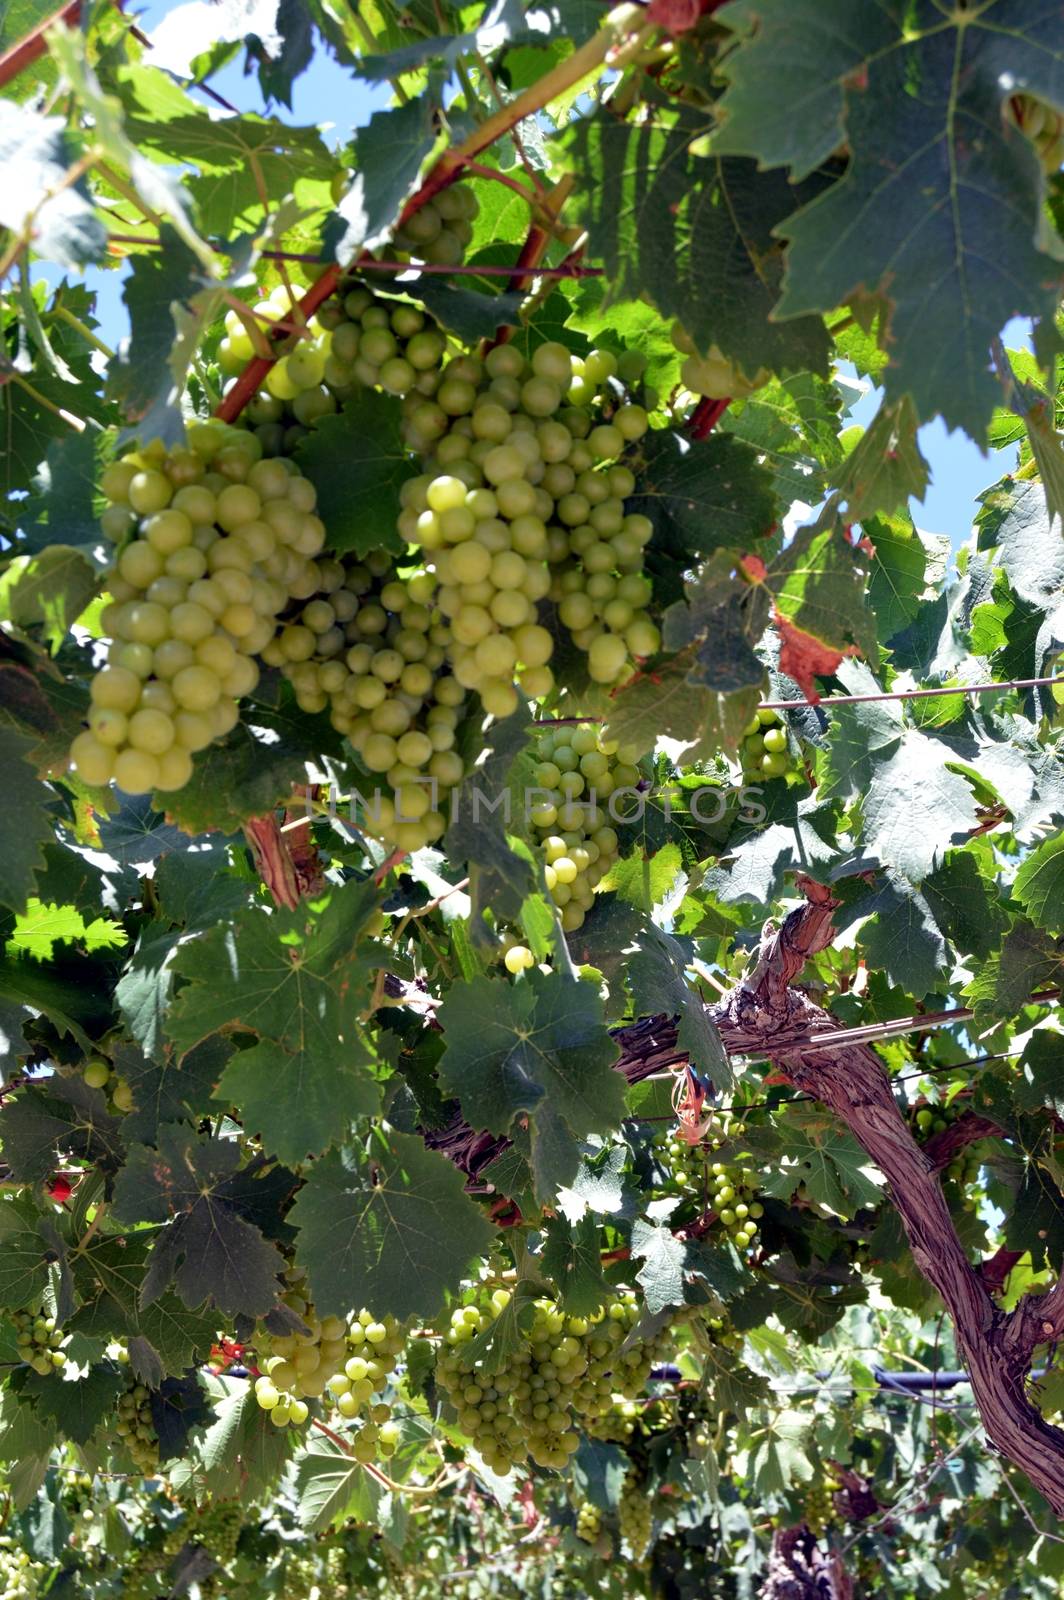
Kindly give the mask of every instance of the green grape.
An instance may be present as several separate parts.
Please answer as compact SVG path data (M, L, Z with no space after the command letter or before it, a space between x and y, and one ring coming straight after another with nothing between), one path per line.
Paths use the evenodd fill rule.
M155 1476L159 1466L159 1443L152 1414L150 1389L130 1375L128 1386L118 1398L116 1405L117 1419L115 1425L116 1432L124 1443L138 1470L146 1476Z
M34 1561L26 1550L10 1535L0 1535L0 1597L4 1600L36 1600L51 1575L50 1569L45 1564Z
M672 342L677 349L686 356L682 369L683 384L694 393L715 399L741 400L747 397L770 381L771 375L767 369L761 367L751 379L738 366L726 358L717 345L711 345L705 357L699 354L693 341L680 322L675 322L671 331Z
M57 1328L55 1318L40 1311L16 1310L12 1314L16 1345L21 1359L42 1377L56 1374L66 1363L67 1357L62 1347L67 1337Z
M97 786L113 782L129 793L174 792L192 777L192 753L225 734L238 721L238 699L254 689L260 672L256 659L274 637L278 617L294 595L312 592L318 578L315 557L324 542L324 527L313 514L315 490L284 463L259 461L259 447L247 433L214 422L189 428L192 448L167 451L156 443L108 467L100 481L105 493L130 509L134 536L120 554L110 580L113 598L101 617L111 639L108 662L93 678L88 729L73 740L69 759L86 782ZM208 714L206 725L187 721L186 714Z

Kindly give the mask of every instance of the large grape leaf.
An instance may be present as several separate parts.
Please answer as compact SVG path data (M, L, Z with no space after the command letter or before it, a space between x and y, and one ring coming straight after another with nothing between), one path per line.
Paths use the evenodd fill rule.
M772 1153L772 1169L762 1170L761 1181L765 1193L788 1199L802 1182L810 1197L842 1217L851 1217L863 1207L876 1205L882 1197L884 1179L852 1135L840 1127L835 1119L818 1108L798 1107L788 1111L787 1118L778 1131L779 1143Z
M65 544L53 544L33 555L17 556L6 568L0 581L0 618L22 627L38 627L55 654L74 622L94 595L98 582L97 571L81 552Z
M731 85L721 104L723 124L714 144L718 152L751 156L768 166L787 165L799 179L843 143L850 148L845 176L776 230L789 239L785 290L776 312L782 318L829 310L859 292L885 295L889 304L890 360L881 378L889 400L911 395L921 419L937 413L982 441L1000 393L987 356L990 343L1011 316L1053 317L1062 281L1060 261L1040 244L1044 182L1033 147L1005 117L1008 98L1021 89L1064 110L1064 36L1053 0L993 0L979 6L910 8L899 0L856 8L842 0L736 0L720 14L741 38L725 61Z
M868 561L863 551L849 543L841 526L813 527L801 528L769 570L764 581L775 602L777 616L834 651L851 654L855 646L870 662L878 660L875 620L865 601Z
M54 838L54 830L46 810L52 794L35 776L27 761L36 741L12 727L0 724L0 764L4 773L6 800L0 816L0 902L17 911L22 909L36 888L35 873L43 864L42 846Z
M693 1067L719 1090L732 1087L734 1077L730 1062L719 1035L697 991L685 980L686 962L682 948L675 939L651 924L638 934L635 950L626 963L625 977L632 996L635 1016L650 1016L660 1013L678 1018L677 1043L687 1054Z
M8 100L0 101L0 160L5 175L0 194L0 224L17 235L28 226L36 251L65 267L75 269L100 258L106 248L107 232L102 220L96 214L83 177L72 183L66 178L82 153L63 116L49 117Z
M940 864L948 847L975 827L978 819L974 794L965 779L946 768L952 754L944 744L907 728L891 753L875 763L862 807L864 844L867 851L900 876L918 884Z
M375 1057L358 1020L368 1001L370 981L384 954L375 957L373 944L361 956L355 949L378 900L371 880L335 888L293 911L252 909L184 944L173 961L173 972L187 983L171 1009L167 1032L180 1058L212 1033L237 1029L257 1036L258 1044L232 1057L220 1081L217 1098L238 1106L244 1124L260 1133L268 1149L285 1160L300 1160L344 1138L351 1118L377 1109L377 1085L367 1067Z
M477 1206L465 1195L462 1175L446 1157L427 1149L421 1139L385 1128L369 1153L346 1149L329 1153L313 1165L288 1219L298 1228L298 1258L308 1271L318 1313L343 1315L365 1304L378 1315L433 1317L447 1294L455 1292L472 1259L488 1249L495 1232Z
M318 1532L351 1519L372 1526L376 1524L378 1507L383 1491L377 1482L340 1442L316 1433L306 1448L300 1452L295 1465L295 1483L298 1499L297 1514L300 1526L309 1531Z
M984 875L974 854L965 849L949 852L940 866L923 881L921 892L943 934L949 938L959 952L986 959L999 942L1008 925L1008 916L1001 904L995 883Z
M812 315L784 323L769 321L782 280L783 255L773 229L794 210L794 192L781 173L759 171L755 161L707 156L700 144L714 127L712 111L687 105L648 86L639 119L621 119L606 104L593 116L576 120L565 140L566 153L582 179L570 201L575 217L588 231L591 253L605 264L611 299L635 299L647 294L664 317L677 317L703 353L714 344L752 377L760 368L827 371L828 337L821 318Z
M13 1309L26 1308L38 1302L49 1278L48 1253L37 1228L39 1217L28 1196L8 1194L0 1198L0 1306Z
M187 1126L170 1124L159 1128L157 1148L135 1146L116 1182L111 1214L119 1221L169 1223L156 1234L139 1302L146 1307L164 1296L172 1281L184 1305L193 1310L207 1303L228 1316L264 1317L278 1301L278 1277L285 1265L282 1255L242 1213L250 1204L239 1170L240 1148L234 1141L202 1140Z
M760 697L756 684L730 692L707 688L700 678L703 671L697 649L689 647L645 674L640 674L613 692L604 727L609 738L634 746L641 755L653 749L660 736L672 737L684 748L684 763L710 758L720 750L736 752Z
M654 430L644 438L635 495L630 502L632 510L648 515L656 527L652 549L688 566L691 557L709 555L722 547L745 549L772 529L779 511L771 482L752 447L723 432L693 443L670 430Z
M190 1120L213 1113L211 1099L233 1050L231 1041L215 1034L180 1056L174 1052L161 1049L155 1054L148 1054L127 1043L118 1044L113 1055L115 1070L129 1087L133 1098L133 1107L123 1119L123 1134L127 1143L139 1141L153 1143L160 1123Z
M608 1289L602 1272L600 1232L597 1220L589 1215L573 1225L565 1216L554 1216L546 1223L544 1247L541 1260L543 1269L552 1279L558 1289L560 1301L566 1312L576 1316L590 1315L603 1303Z
M32 1398L39 1416L51 1422L57 1434L82 1445L86 1444L106 1416L113 1413L116 1401L125 1386L125 1380L119 1368L110 1362L92 1365L87 1372L77 1377L42 1376L32 1371L27 1376L23 1393Z
M370 550L383 549L401 553L404 547L396 531L401 486L416 470L403 444L400 431L401 410L397 400L361 388L343 404L342 410L322 418L298 444L294 453L301 471L317 488L318 510L328 530L329 549L362 555Z
M1064 924L1064 838L1057 837L1045 841L1024 860L1014 882L1013 893L1037 925L1050 929L1060 929Z
M1035 991L1060 984L1062 957L1052 938L1023 917L1016 920L997 951L976 966L974 975L963 991L979 1020L1012 1017Z
M885 972L891 983L896 984L917 1000L939 987L939 975L946 964L945 941L925 897L903 881L889 881L890 877L870 900L859 902L854 910L861 914L873 913L871 921L860 931L859 944L870 970Z
M57 1075L23 1088L0 1108L0 1141L11 1175L21 1182L41 1182L54 1171L62 1156L71 1155L97 1163L105 1172L114 1172L124 1159L120 1120L109 1113L103 1091L88 1087L81 1076L65 1077Z
M616 1129L624 1115L624 1082L611 1068L619 1052L604 1024L601 999L591 985L558 974L532 971L518 984L483 978L452 986L437 1014L447 1042L438 1068L443 1086L457 1097L470 1124L502 1135L509 1132L516 1119L527 1119L538 1190L540 1162L550 1155L552 1173L560 1163L570 1168L564 1182L571 1182L579 1164L574 1138ZM571 1154L561 1154L559 1143L571 1145Z
M140 1305L139 1294L155 1236L154 1229L124 1235L97 1235L70 1258L80 1304L76 1313L66 1324L68 1331L82 1333L90 1337L123 1338L149 1344L160 1366L154 1387L164 1372L176 1376L206 1357L216 1335L217 1316L212 1310L187 1309L171 1291L148 1304Z

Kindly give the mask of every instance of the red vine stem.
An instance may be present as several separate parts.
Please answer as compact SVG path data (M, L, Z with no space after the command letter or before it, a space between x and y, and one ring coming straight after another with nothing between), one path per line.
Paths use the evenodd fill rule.
M693 411L688 426L688 432L693 439L700 440L707 438L731 403L731 398L714 399L709 397L703 397Z
M67 4L43 20L22 39L0 56L0 87L4 87L26 68L47 52L46 33L57 24L75 23L80 17L82 0L68 0Z
M465 140L439 157L420 187L407 201L397 222L400 228L438 192L459 178L466 166L518 123L532 115L601 66L620 35L629 26L641 25L644 13L638 5L626 5L615 12L613 24L602 27L586 43L472 131ZM253 358L218 407L216 416L231 423L259 389L276 356L270 359ZM334 262L302 297L299 310L307 321L335 289L344 269Z

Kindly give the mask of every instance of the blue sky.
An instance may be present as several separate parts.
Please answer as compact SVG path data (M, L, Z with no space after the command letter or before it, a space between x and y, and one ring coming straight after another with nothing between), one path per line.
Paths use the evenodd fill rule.
M948 432L940 418L921 429L921 446L931 468L931 484L924 501L910 503L914 519L923 530L949 535L954 550L967 539L976 508L976 495L1008 469L1016 455L1012 449L985 457L965 434ZM341 144L378 109L388 105L389 86L369 86L349 76L324 52L319 51L307 71L294 84L292 110L274 108L284 119L299 124L323 124L330 143ZM99 292L98 310L102 337L112 345L126 332L125 310L121 300L121 271L88 271L85 280ZM241 111L266 111L256 76L244 76L239 58L210 80L216 89ZM149 35L167 15L189 0L151 0L130 14ZM877 409L878 395L873 391L860 398L849 420L867 424ZM1026 344L1026 326L1019 322L1006 329L1006 345Z

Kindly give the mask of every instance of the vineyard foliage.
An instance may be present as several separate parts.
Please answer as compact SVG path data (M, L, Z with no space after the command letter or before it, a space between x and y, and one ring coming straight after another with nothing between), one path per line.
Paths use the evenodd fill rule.
M610 8L598 0L287 0L176 8L153 43L112 0L20 1L0 11L0 421L0 753L6 798L0 817L0 1585L5 1596L580 1595L1053 1597L1064 1573L1064 1394L1054 1356L1064 1329L1064 676L1064 440L1057 430L1064 351L1064 15L1050 0L659 0ZM930 478L919 429L937 417L1007 462L959 551L911 520ZM382 105L355 130L298 124L290 107L309 68ZM212 83L233 60L244 64L240 111ZM864 426L850 412L873 389L879 406Z

